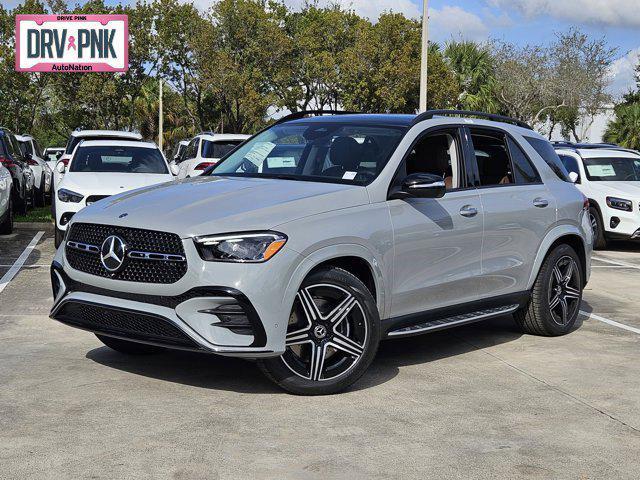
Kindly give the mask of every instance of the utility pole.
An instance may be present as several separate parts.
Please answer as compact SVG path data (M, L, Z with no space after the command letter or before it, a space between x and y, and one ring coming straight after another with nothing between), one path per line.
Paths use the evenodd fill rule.
M159 125L158 144L160 151L163 151L163 82L161 77L159 75Z
M428 0L423 0L422 36L421 64L420 83L420 100L419 109L421 113L427 110L427 93L428 71Z

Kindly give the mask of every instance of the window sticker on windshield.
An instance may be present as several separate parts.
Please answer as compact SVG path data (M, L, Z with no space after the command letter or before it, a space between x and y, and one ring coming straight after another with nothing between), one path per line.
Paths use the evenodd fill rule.
M589 175L599 177L617 176L614 167L611 165L588 165L587 168Z
M295 168L296 166L295 157L267 157L267 168L286 168L291 167Z
M257 142L252 148L245 156L245 158L253 163L258 166L262 166L262 163L269 154L276 146L273 142Z
M344 173L342 179L347 180L352 180L356 177L357 173L357 172L348 171Z

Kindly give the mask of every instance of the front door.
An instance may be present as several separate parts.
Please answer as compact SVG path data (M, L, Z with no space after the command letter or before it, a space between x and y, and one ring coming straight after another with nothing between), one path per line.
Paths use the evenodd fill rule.
M395 317L468 302L478 298L477 282L481 272L481 250L483 230L483 211L478 191L468 184L461 138L462 129L450 128L427 133L419 139L401 165L393 185L399 185L407 175L414 173L428 173L440 175L445 179L447 190L444 196L438 199L416 198L389 201L389 208L394 234L395 249L391 316Z

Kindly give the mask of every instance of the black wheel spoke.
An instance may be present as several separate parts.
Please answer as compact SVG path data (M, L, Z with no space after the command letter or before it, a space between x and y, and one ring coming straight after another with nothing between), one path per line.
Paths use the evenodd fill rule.
M281 359L291 371L302 378L316 382L329 380L345 374L355 366L363 355L368 337L367 321L361 304L353 294L340 286L328 284L318 284L301 288L297 294L285 341L286 350Z
M578 266L573 258L569 256L564 256L557 260L552 270L552 274L549 286L549 310L554 321L558 324L563 326L568 324L574 316L579 307L579 303L581 296L581 290L579 284L580 279Z

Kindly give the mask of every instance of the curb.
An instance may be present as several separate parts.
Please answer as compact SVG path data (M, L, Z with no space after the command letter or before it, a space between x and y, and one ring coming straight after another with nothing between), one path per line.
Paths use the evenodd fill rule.
M54 224L51 222L14 222L14 229L21 230L37 230L54 231Z

